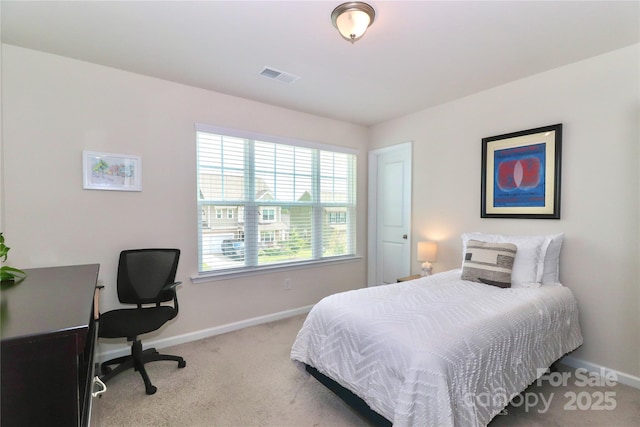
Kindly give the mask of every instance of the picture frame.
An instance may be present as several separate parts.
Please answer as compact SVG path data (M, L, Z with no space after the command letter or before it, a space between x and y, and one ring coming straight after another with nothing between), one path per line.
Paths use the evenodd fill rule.
M481 196L481 218L490 218L560 219L561 193L562 123L527 130L489 137L482 139Z
M83 188L95 190L128 191L142 191L142 161L141 156L90 151L83 151Z

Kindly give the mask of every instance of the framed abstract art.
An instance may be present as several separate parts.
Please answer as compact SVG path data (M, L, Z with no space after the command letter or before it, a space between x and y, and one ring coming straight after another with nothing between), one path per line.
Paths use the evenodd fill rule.
M562 132L562 124L548 126L484 138L482 140L481 197L481 218L519 218L542 219L560 219Z

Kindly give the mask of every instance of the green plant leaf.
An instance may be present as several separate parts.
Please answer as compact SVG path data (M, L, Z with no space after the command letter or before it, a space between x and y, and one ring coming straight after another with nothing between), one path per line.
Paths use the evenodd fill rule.
M17 268L7 266L3 266L1 267L0 268L0 276L1 280L6 280L14 278L23 278L27 275L24 271Z
M26 277L26 273L20 269L8 266L0 266L0 281L12 281L18 283ZM10 248L4 244L5 239L2 232L0 232L0 257L4 263L7 258L7 254Z
M4 242L4 238L3 233L0 232L0 258L2 258L2 261L6 261L7 257L7 254L10 249L10 248L5 245Z

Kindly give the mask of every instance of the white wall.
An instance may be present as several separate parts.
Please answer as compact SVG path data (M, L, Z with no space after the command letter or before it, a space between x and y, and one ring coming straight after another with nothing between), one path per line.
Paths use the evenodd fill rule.
M311 304L328 294L365 285L365 261L194 285L188 278L197 271L194 121L359 149L358 206L366 206L366 150L414 140L413 242L426 238L441 241L435 271L458 267L461 256L459 234L468 231L539 234L564 231L566 236L561 263L561 280L574 291L579 301L585 344L574 356L640 377L640 296L639 71L640 58L638 45L538 75L373 127L369 132L366 128L4 44L2 48L2 228L11 247L10 264L21 268L100 262L100 280L108 287L103 293L103 310L116 307L115 274L119 250L148 246L176 246L184 250L177 278L185 283L180 291L181 313L157 338L170 337ZM556 123L564 123L562 194L562 220L480 219L480 138ZM82 190L81 153L84 149L142 155L144 164L143 192L139 193ZM358 209L359 253L365 254L366 209ZM294 290L284 291L283 281L291 277Z
M191 284L190 276L197 273L197 238L195 122L354 148L358 150L358 205L366 207L366 181L367 129L361 127L70 59L4 44L2 48L3 168L4 193L2 200L4 212L2 227L11 249L9 264L20 268L91 263L101 264L99 279L106 287L101 304L103 311L116 307L115 276L119 251L124 249L156 246L181 248L182 252L177 278L184 283L179 291L180 315L158 335L150 338L160 339L314 304L323 296L339 291L361 287L366 284L366 265L364 259L349 263L197 284ZM89 150L140 155L143 160L143 192L126 192L82 190L82 150ZM358 254L366 254L366 209L358 209ZM284 278L291 278L292 290L284 291Z
M639 236L640 232L639 165L640 44L547 72L373 127L371 148L378 148L410 140L414 141L413 241L432 239L440 241L436 271L459 267L461 258L460 233L468 231L478 231L520 234L542 234L565 231L565 242L561 259L561 281L575 293L578 300L585 343L572 356L635 376L640 376L640 321ZM480 219L481 138L486 137L563 122L562 183L561 220ZM419 267L417 261L413 268L416 273Z

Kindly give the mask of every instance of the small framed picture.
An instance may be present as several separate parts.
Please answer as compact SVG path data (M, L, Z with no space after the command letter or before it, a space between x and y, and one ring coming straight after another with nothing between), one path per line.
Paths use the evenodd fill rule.
M520 218L543 219L560 219L561 162L562 142L562 123L482 139L481 198L481 218Z
M142 191L142 161L140 156L89 151L83 151L83 189L126 191Z

